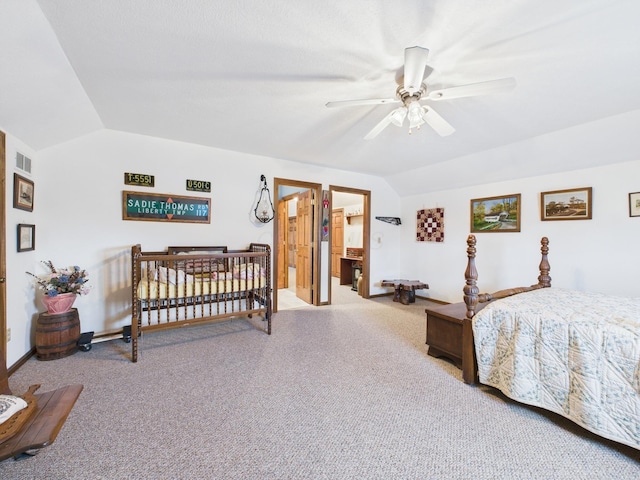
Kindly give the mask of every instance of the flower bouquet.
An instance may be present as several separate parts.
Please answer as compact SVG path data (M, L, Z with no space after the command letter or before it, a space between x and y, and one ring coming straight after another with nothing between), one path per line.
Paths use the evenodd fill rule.
M35 278L38 285L45 293L49 297L54 297L61 294L70 293L77 295L85 295L89 293L90 287L86 285L89 280L87 271L75 266L62 269L56 269L51 261L43 261L49 270L49 274L38 276L26 271L26 273Z
M49 274L37 276L29 272L25 273L35 278L38 285L45 293L42 301L46 307L49 314L57 314L69 312L74 304L77 295L85 295L89 293L90 288L87 284L88 280L88 273L84 270L77 266L70 267L62 269L56 269L51 261L43 261L49 270Z

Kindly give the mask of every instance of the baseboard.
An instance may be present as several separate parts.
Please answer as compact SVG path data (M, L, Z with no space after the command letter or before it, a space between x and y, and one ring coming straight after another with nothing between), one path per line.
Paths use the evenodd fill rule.
M450 304L450 302L448 302L420 295L416 295L416 298L418 298L429 301L435 303L443 305Z
M8 375L9 377L14 373L34 355L36 354L36 350L34 346L32 349L27 352L15 363L9 368L8 369Z
M369 298L378 298L388 296L394 295L391 293L380 293L382 294L378 294L370 295Z

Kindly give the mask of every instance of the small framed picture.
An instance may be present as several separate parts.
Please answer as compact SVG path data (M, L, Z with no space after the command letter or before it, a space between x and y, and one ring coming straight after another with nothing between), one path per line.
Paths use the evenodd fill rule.
M13 207L19 209L25 210L30 212L33 211L34 193L34 182L14 172L14 190Z
M590 187L544 192L541 193L541 221L560 220L586 220L592 218L592 188Z
M635 192L633 193L629 193L629 213L630 217L640 217L640 192Z
M512 194L504 196L476 199L472 199L470 204L471 212L470 211L471 220L470 231L473 233L486 232L520 232L520 206L521 194Z
M18 224L17 231L17 251L19 252L30 251L35 250L35 225L27 224Z

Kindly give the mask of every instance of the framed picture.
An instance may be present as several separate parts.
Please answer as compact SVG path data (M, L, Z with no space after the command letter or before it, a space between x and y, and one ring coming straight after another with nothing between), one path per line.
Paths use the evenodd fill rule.
M592 188L590 187L544 192L541 193L541 221L562 220L584 220L592 218Z
M33 181L14 173L14 190L13 207L16 208L28 211L33 211L34 189L34 185Z
M520 206L521 194L512 194L504 196L475 199L471 199L471 227L470 229L472 233L488 232L520 232Z
M640 216L640 192L635 192L633 193L629 193L629 217L636 217Z
M35 250L35 225L27 224L18 224L17 229L17 251L19 252L30 251Z

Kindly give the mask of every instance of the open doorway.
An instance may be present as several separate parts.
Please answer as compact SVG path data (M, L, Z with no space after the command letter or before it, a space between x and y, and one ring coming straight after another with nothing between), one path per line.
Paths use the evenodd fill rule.
M274 282L273 309L277 312L280 297L289 304L300 305L319 305L320 264L318 219L320 215L321 184L276 178L274 178L274 187L277 206L274 221Z
M349 298L343 292L348 291L369 299L370 238L370 203L371 195L370 191L332 185L329 189L331 210L330 235L330 277L328 297L328 303L334 303L334 299ZM335 295L336 289L340 289L340 295Z
M347 209L353 215L344 215L342 220L360 224L359 245L358 271L352 272L350 290L353 285L353 275L362 276L362 289L360 293L363 298L369 298L369 294L370 228L370 211L371 195L370 191L330 185L328 192L324 192L324 198L321 184L287 179L274 178L274 190L277 207L274 222L274 245L273 249L274 269L273 311L278 311L281 298L283 300L282 307L286 309L284 301L293 296L298 306L311 305L324 305L332 303L332 263L337 256L332 254L333 244L336 233L332 236L331 231L336 220L332 220L333 193L351 196L350 201L354 200L359 206ZM343 240L342 253L339 257L346 256L346 246ZM347 237L347 244L352 240ZM357 215L353 209L357 208Z

